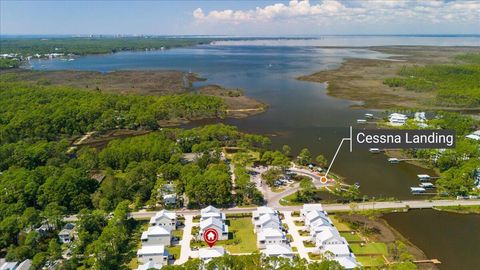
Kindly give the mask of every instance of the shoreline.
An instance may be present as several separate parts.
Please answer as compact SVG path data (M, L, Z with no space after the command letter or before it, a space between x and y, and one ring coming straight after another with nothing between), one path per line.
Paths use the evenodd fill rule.
M265 112L269 105L245 95L242 89L230 89L217 85L207 85L199 87L194 87L193 83L201 81L209 80L201 77L194 73L175 70L127 70L115 71L104 73L96 71L64 70L55 70L47 71L18 68L0 71L0 80L27 82L40 85L52 85L73 87L82 90L90 90L94 89L99 91L118 94L149 95L154 95L158 96L167 95L195 93L211 96L219 97L223 100L226 106L226 117L233 118L243 118L259 114ZM177 126L196 119L173 119L167 122L165 126Z
M455 47L449 46L373 46L361 48L383 53L389 55L384 59L364 59L356 58L346 59L337 69L320 71L296 77L300 80L327 84L326 93L330 96L355 102L360 104L352 104L351 108L360 109L421 108L427 110L479 111L480 108L454 107L438 106L434 105L435 91L427 92L419 92L411 91L398 87L393 88L383 84L385 78L398 77L398 73L403 66L425 65L453 63L457 60L451 58L459 54L474 52L480 52L480 47L460 46Z

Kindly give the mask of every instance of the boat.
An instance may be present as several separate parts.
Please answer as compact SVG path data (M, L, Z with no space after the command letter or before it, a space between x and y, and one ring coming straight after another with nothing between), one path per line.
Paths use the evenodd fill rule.
M417 176L419 180L423 182L424 181L429 181L431 178L431 176L427 174L418 174Z
M367 123L367 120L363 119L357 119L357 123L362 124Z
M414 194L421 194L426 192L426 189L421 187L410 187L411 193Z
M373 119L374 115L370 113L365 113L365 118L369 119Z
M433 189L436 187L432 184L434 183L428 182L422 182L424 183L420 183L419 187L427 189Z
M388 161L389 163L393 164L397 164L401 161L397 158L389 158Z
M380 149L378 148L369 148L369 152L372 153L380 153Z

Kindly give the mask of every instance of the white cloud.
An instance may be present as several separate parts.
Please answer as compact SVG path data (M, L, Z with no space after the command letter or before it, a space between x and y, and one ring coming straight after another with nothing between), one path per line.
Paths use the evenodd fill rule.
M336 23L356 25L354 23L377 23L387 22L396 25L418 23L420 28L422 24L431 24L457 22L480 26L480 1L457 1L449 2L430 0L432 1L400 0L366 0L359 2L353 2L333 0L327 0L311 2L307 0L292 0L288 4L278 3L245 10L213 10L206 13L199 7L193 12L193 16L199 23L219 22L234 25L254 23L277 22L285 21L291 23L307 22L317 26Z

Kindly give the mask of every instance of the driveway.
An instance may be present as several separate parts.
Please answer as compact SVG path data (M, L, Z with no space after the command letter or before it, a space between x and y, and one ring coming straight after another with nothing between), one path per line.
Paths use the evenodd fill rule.
M283 222L288 225L288 232L291 236L292 234L293 241L289 244L293 247L296 247L300 258L303 258L310 262L310 260L308 255L309 249L305 248L304 244L303 243L303 237L301 237L298 231L298 229L294 222L291 211L283 211L282 213L284 214L284 218Z
M180 242L181 248L180 258L176 259L174 263L175 265L179 265L185 263L189 258L190 257L194 257L190 246L190 242L192 238L191 231L192 233L193 219L193 215L184 215L185 219L184 224L183 234L182 238Z

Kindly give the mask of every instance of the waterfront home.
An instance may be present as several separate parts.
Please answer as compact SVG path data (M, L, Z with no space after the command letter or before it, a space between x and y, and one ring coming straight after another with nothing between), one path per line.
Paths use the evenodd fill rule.
M211 248L203 248L199 249L198 253L199 257L203 262L207 263L212 259L218 257L224 256L226 253L225 249L222 247L213 247Z
M163 196L163 201L164 205L175 205L176 203L176 194L166 194L164 195Z
M219 219L221 221L225 221L226 219L226 217L224 213L223 213L218 209L210 205L205 208L201 209L201 221L204 220L205 220L211 217Z
M261 216L260 217L258 220L254 222L254 230L255 232L259 232L261 229L270 228L282 229L281 226L280 221L278 216L270 214L266 214Z
M177 225L177 217L175 212L173 212L165 210L160 210L162 211L157 212L155 216L153 216L150 220L150 226L161 226L170 230L175 230Z
M200 229L198 237L198 239L203 239L203 234L206 230L211 228L215 230L216 230L219 240L227 240L228 238L228 225L227 225L219 219L214 217L210 217L208 218L200 221Z
M321 211L313 210L315 211L310 211L305 217L305 226L310 227L314 226L327 225L332 224L332 222L325 212Z
M287 240L285 232L277 228L266 228L259 230L257 233L257 246L260 250L266 247L266 245L277 244L287 244Z
M425 112L416 112L414 115L414 120L417 122L423 123L423 122L427 121L426 115Z
M275 210L269 207L263 206L259 207L258 206L257 210L253 211L252 216L253 221L259 220L260 216L267 214L278 215L278 212Z
M389 118L388 118L391 125L400 126L405 124L408 118L406 115L398 113L393 113L389 115Z
M320 204L304 204L301 210L300 211L300 215L303 220L307 214L312 211L324 211L322 205Z
M71 223L66 223L68 224L65 224L61 231L60 231L58 235L60 243L69 243L74 240L75 236L75 232L74 229L75 225Z
M478 141L480 140L480 130L478 130L474 132L465 136L467 138Z
M149 245L162 245L169 246L171 243L171 230L167 228L157 225L156 226L152 226L147 229L147 231L143 232L141 236L142 245L148 246Z
M347 242L345 238L341 236L335 228L331 228L333 229L326 230L321 232L316 235L315 242L316 247L320 248L321 249L328 245L347 244Z
M156 264L158 264L163 266L168 264L168 262L169 254L164 245L161 245L143 246L137 252L137 256L140 263L145 264L150 262L150 261Z
M156 269L160 269L164 266L161 264L159 264L152 261L148 261L148 262L141 265L136 269L139 270L145 270Z
M267 256L278 257L291 258L295 257L291 247L289 245L283 244L273 244L271 245L266 245L265 249L261 251L261 252Z

